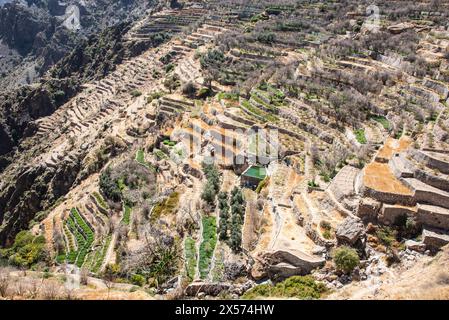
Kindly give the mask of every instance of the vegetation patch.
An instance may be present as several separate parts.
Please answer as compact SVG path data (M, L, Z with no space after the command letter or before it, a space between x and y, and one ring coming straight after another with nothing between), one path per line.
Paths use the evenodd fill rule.
M156 171L156 170L153 165L145 160L145 154L143 150L142 149L138 149L136 153L136 161L140 164L144 166L150 170L154 172Z
M151 220L155 220L162 216L165 216L170 215L175 213L179 203L179 199L180 195L178 192L172 192L169 197L162 201L156 204L154 208L153 209L151 216Z
M260 109L255 107L247 100L242 100L241 106L245 109L254 114L264 119L264 121L271 122L276 122L280 119L279 118L275 116L263 111Z
M373 116L370 118L379 123L383 126L385 130L390 130L391 128L391 123L383 116Z
M389 227L381 227L380 229L376 231L376 235L380 242L387 247L390 247L395 243L396 239L396 231Z
M366 144L367 142L367 140L365 134L365 130L363 129L359 129L355 131L354 130L355 137L356 135L356 140L361 144Z
M156 159L161 160L168 159L168 156L162 151L158 149L154 149L153 152L153 154L158 158Z
M217 99L218 101L225 100L238 101L239 99L239 94L235 93L221 92L217 94Z
M75 236L77 251L71 251L67 253L66 259L70 264L75 264L79 267L82 267L94 241L94 233L90 226L84 220L76 208L72 208L69 216L66 221L67 229Z
M125 225L129 225L130 223L132 209L130 205L124 204L123 209L123 217L122 221Z
M177 142L173 141L167 139L163 141L163 144L169 147L173 147L177 144L175 143Z
M162 92L153 92L155 93L151 93L147 98L147 103L149 104L154 100L158 99L164 96L164 93Z
M47 255L45 239L43 236L34 236L31 232L27 231L20 231L16 236L13 245L9 248L4 249L0 249L0 259L7 259L10 263L19 267L30 267L41 261L45 261L48 255Z
M190 280L194 280L196 271L197 259L196 244L194 239L190 237L187 237L185 241L185 263L186 273L188 277Z
M93 192L93 196L94 196L98 204L103 208L107 210L108 208L108 206L106 202L102 196L97 192Z
M250 300L273 297L280 298L314 299L320 299L327 290L326 286L322 283L316 281L310 276L294 276L274 285L266 284L259 285L246 292L242 297L244 299Z
M136 97L138 97L142 95L142 92L138 90L134 90L130 92L131 96Z
M216 244L217 240L217 234L216 217L203 217L202 222L203 231L202 236L203 240L200 245L199 252L199 271L201 279L205 279L209 273L210 267L211 262Z
M360 260L356 250L353 249L345 246L339 248L337 248L335 252L333 257L336 268L346 273L350 273L360 264Z

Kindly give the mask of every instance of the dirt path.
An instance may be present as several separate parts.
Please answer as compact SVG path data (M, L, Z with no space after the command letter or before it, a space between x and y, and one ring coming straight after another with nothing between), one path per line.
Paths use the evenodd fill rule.
M118 234L118 230L115 230L111 238L110 244L107 250L107 252L105 256L105 258L99 271L100 273L105 270L106 266L111 263L114 262L115 262L115 258L113 256L115 252L114 250L117 239Z

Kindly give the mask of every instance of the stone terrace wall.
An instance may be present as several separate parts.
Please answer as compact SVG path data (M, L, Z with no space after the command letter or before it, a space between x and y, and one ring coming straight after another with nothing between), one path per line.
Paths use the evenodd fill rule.
M412 156L415 160L421 163L425 163L428 167L433 169L437 169L441 172L447 174L449 174L449 163L442 160L434 157L430 154L429 153L414 149L409 149L408 154Z
M374 199L384 203L395 204L400 204L409 206L413 206L416 205L416 201L412 195L404 195L378 191L365 186L362 187L362 195L365 197L373 198Z

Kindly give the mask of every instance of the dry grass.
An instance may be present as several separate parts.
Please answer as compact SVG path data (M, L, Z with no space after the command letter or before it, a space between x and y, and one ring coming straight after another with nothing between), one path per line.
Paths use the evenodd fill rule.
M367 166L365 170L364 181L365 186L375 190L383 192L399 194L404 195L412 195L412 191L400 182L393 174L390 170L388 164L373 162Z
M377 157L380 158L388 160L392 157L394 153L396 153L401 152L405 150L410 146L413 141L410 138L406 137L401 137L399 140L389 137L386 141L384 146L379 150Z

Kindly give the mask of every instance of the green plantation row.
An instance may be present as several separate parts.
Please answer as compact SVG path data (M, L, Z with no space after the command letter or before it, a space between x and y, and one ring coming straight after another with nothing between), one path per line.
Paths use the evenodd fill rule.
M186 238L184 246L185 246L185 265L186 273L188 277L191 281L195 279L196 272L197 258L196 245L195 240L190 237L189 237L187 238Z
M210 271L211 263L213 255L217 241L217 227L216 218L212 216L213 217L203 217L202 222L203 233L202 234L203 240L200 245L199 252L199 271L201 279L205 279Z
M112 236L110 235L108 236L107 236L103 244L99 247L90 253L86 262L85 267L91 271L95 273L99 272L104 261L109 247L111 242Z
M65 236L67 242L68 252L63 253L58 255L57 262L61 263L66 262L70 264L75 264L79 267L82 267L86 259L86 257L90 251L95 238L94 232L84 219L76 208L71 208L70 214L64 222L63 228Z

